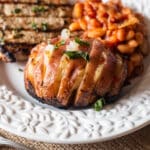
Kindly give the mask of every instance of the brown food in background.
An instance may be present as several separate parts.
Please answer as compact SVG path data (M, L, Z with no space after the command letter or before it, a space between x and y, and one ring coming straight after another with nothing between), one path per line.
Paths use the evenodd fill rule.
M68 27L71 21L72 7L73 6L67 5L69 4L64 1L49 1L45 0L39 1L42 3L37 3L37 1L30 1L26 0L20 1L10 1L4 0L0 2L0 42L1 46L0 55L0 61L8 62L21 61L27 60L30 51L35 45L48 40L55 37L59 35L61 30L64 28ZM46 4L50 4L50 3L54 5L44 5Z
M48 4L57 5L61 5L68 4L68 0L1 0L0 2L3 3L16 3L14 4L19 3L35 4L46 4L50 5Z

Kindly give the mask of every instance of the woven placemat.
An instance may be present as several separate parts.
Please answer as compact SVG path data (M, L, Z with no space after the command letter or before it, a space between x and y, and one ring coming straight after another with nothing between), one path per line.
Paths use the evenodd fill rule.
M126 136L110 141L99 143L92 144L74 145L51 144L40 142L32 141L9 133L1 129L0 130L0 135L7 138L11 140L25 145L31 149L32 150L150 150L150 125L136 132ZM14 150L14 149L6 147L0 147L0 150Z

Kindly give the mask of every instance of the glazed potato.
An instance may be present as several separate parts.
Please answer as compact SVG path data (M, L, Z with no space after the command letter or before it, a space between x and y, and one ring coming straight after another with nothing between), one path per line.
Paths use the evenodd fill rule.
M104 96L109 90L113 76L113 71L115 67L115 58L113 54L104 47L104 45L97 40L96 39L93 43L93 45L90 54L90 61L87 65L85 71L85 75L84 73L83 79L78 89L76 96L75 102L75 106L79 106L78 107L82 106L86 106L94 102L97 95Z
M108 95L111 97L111 96L115 96L120 92L121 88L123 85L127 77L127 65L125 61L123 61L123 59L118 55L116 55L116 66L114 72L114 76L111 86L111 90L110 90Z
M27 90L32 96L45 103L59 107L66 108L70 106L75 107L85 107L93 103L100 97L105 97L105 95L116 95L120 90L123 84L126 77L126 67L120 56L115 56L111 51L111 50L106 48L104 44L99 39L87 41L83 44L84 39L80 45L76 44L75 50L67 51L69 43L73 43L74 39L70 39L66 41L62 45L58 46L58 44L61 42L59 38L53 40L50 45L46 43L43 43L35 47L32 51L25 69L25 86ZM69 51L69 55L65 54ZM117 81L114 79L119 78Z

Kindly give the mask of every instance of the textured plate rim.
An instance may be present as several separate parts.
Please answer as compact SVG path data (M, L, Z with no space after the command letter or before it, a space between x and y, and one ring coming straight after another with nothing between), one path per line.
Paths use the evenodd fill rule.
M23 99L15 95L4 86L0 86L0 128L1 128L16 135L24 137L33 140L46 142L50 143L69 144L75 144L92 143L96 142L105 141L123 136L133 132L145 126L150 124L150 66L142 78L141 87L136 87L132 92L128 94L120 101L114 106L107 110L104 110L99 113L97 113L90 109L89 110L72 112L72 111L50 110L34 104ZM133 7L146 16L148 16L150 11L150 7L146 7L150 2L149 0L132 0L132 2L129 0L123 0L124 3L128 5ZM110 128L113 126L114 129L117 125L122 127L117 127L117 130ZM94 120L95 119L104 118L100 121ZM116 114L117 119L111 117ZM124 113L124 111L128 111L122 115L117 113ZM40 117L39 111L43 113ZM88 133L81 137L80 136L85 133ZM69 119L69 124L65 125L67 121L67 124ZM92 116L93 120L90 119ZM58 128L56 127L59 123ZM59 128L65 126L61 129ZM131 95L134 93L134 96ZM86 129L86 125L88 126ZM97 132L99 133L97 136ZM50 134L54 133L54 135ZM88 123L85 125L83 124ZM123 124L120 123L123 122Z

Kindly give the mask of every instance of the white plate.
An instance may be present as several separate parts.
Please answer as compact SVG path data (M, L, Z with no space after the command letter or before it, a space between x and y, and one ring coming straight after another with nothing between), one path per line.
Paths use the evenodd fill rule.
M48 106L40 104L31 98L26 92L24 88L23 79L23 73L17 70L24 67L20 64L2 64L1 62L0 67L0 128L1 128L17 135L25 137L33 140L37 140L52 143L88 143L107 140L119 137L134 131L146 125L150 124L150 66L146 65L147 67L142 77L138 78L136 83L130 89L126 89L125 94L120 100L113 105L107 106L101 112L96 112L92 109L76 110L77 111L69 110L62 110L58 109ZM150 8L150 0L124 0L125 4L126 4L140 12L148 18L149 18Z

